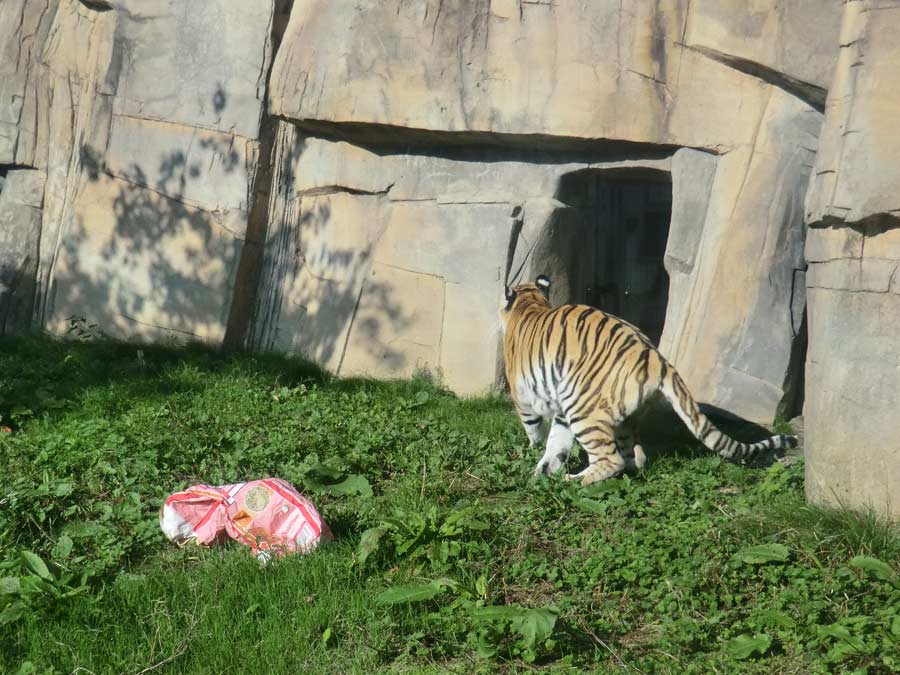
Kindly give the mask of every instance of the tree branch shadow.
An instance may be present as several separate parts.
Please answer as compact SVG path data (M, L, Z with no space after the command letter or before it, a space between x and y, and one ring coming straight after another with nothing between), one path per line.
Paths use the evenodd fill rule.
M151 148L122 167L121 159L91 145L81 146L82 182L54 259L43 322L54 333L64 333L72 317L82 317L110 338L147 343L182 344L193 341L302 356L338 368L353 330L355 343L371 345L388 370L402 369L406 356L382 336L388 324L395 333L408 326L411 319L393 297L393 288L370 275L375 240L360 242L353 237L330 236L339 229L354 226L334 217L331 200L296 195L294 169L305 145L303 136L288 122L264 119L259 146L231 134L194 129L190 140L160 151ZM247 195L222 195L215 182L246 178ZM211 104L219 113L227 107L228 95L220 85ZM361 301L368 309L365 317L355 320Z

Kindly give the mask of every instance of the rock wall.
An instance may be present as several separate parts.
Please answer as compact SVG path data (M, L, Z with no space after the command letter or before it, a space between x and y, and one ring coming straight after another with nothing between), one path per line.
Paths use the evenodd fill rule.
M232 308L236 275L247 236L249 214L257 198L255 186L260 167L260 137L276 10L273 2L257 3L255 12L247 13L241 2L216 2L188 12L184 3L173 0L95 2L11 0L0 7L0 101L0 164L40 170L46 175L40 219L41 224L34 287L34 324L62 333L73 315L86 317L111 336L154 340L196 338L218 343L224 339ZM18 241L30 226L20 219L9 236Z
M308 351L341 372L408 373L420 367L439 368L457 391L482 392L496 381L495 313L508 230L505 217L513 204L525 204L528 222L520 251L558 226L563 212L549 205L558 195L561 176L583 168L601 170L624 163L647 168L664 157L672 178L675 203L667 261L673 292L661 346L702 400L755 421L770 421L792 401L798 383L791 352L800 335L804 305L802 205L816 149L826 74L832 67L840 15L807 2L769 13L770 4L660 2L634 4L624 11L617 2L586 3L578 7L522 2L353 2L340 0L296 4L272 71L271 110L298 128L304 150L293 155L288 173L301 181L290 194L294 222L309 223L316 245L297 239L297 272L281 278L282 318L306 328L295 335L286 325L256 344ZM463 292L468 319L423 308L440 307L446 281ZM308 261L324 257L350 260L353 279L314 273ZM798 53L793 37L813 16L822 42ZM368 223L337 235L324 232L325 221L349 225L361 217ZM383 304L354 328L355 300L370 309L378 296ZM327 306L321 284L345 284ZM385 264L381 251L385 245L398 249ZM472 324L483 326L481 338L473 338ZM383 236L405 244L381 244ZM318 299L311 312L306 296ZM447 153L462 144L467 152ZM389 278L383 264L395 266Z
M195 8L180 0L5 0L0 6L0 331L40 327L63 333L72 316L83 316L112 336L145 339L198 339L309 355L340 374L405 375L428 368L461 394L495 387L499 374L497 310L513 205L525 207L515 267L524 262L524 275L553 271L558 299L566 298L587 262L575 259L586 221L562 188L579 172L665 176L672 186L672 221L664 260L671 282L662 346L700 400L755 421L769 422L797 401L805 325L810 329L807 377L811 498L826 500L833 490L849 501L859 485L882 478L871 499L885 501L896 489L896 423L898 343L894 335L900 244L896 240L898 160L895 0L852 0L846 3L698 0L568 3L497 0L267 0L251 8L234 0L213 0ZM846 449L860 420L865 420L866 462L849 463Z
M514 204L524 204L526 223L519 255L548 230L549 222L562 227L559 213L568 207L553 199L560 177L576 171L621 169L625 167L669 168L669 160L652 157L613 162L597 151L590 157L567 152L546 153L500 147L430 148L414 155L405 147L373 148L338 140L301 135L294 126L283 122L276 154L282 161L273 200L260 292L260 309L253 323L253 347L308 354L341 375L409 376L419 370L440 371L446 383L460 393L482 393L495 386L498 376L498 307L510 230L508 216ZM535 274L533 264L525 274Z
M30 328L34 302L35 282L41 228L41 209L46 175L42 171L31 169L7 170L0 178L0 334L22 331Z
M807 495L812 501L858 507L874 507L900 518L900 339L897 326L900 315L900 148L897 120L900 113L900 40L900 2L884 0L845 3L839 54L806 207L810 227L807 242L810 338L807 362L807 396L805 410L807 434Z

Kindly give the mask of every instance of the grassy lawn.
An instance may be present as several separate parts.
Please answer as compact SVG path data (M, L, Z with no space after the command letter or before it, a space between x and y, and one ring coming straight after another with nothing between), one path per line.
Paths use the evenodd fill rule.
M0 672L81 673L442 673L447 672L742 673L895 672L900 666L900 535L872 518L808 508L803 504L803 463L744 468L688 446L653 455L642 473L584 489L557 479L531 477L538 453L530 449L508 402L501 398L461 400L425 380L388 383L334 379L301 362L278 358L100 343L66 343L33 337L0 342ZM172 547L158 529L157 512L165 496L194 482L225 483L270 476L284 477L315 501L337 538L310 555L260 565L237 545L214 550Z

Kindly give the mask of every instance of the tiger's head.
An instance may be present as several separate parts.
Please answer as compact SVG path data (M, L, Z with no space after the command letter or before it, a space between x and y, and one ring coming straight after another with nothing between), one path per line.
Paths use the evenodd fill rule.
M500 311L501 329L505 332L511 319L519 312L530 306L535 306L550 308L549 291L552 281L545 275L539 275L533 284L521 284L511 287L505 285L503 296L500 303Z

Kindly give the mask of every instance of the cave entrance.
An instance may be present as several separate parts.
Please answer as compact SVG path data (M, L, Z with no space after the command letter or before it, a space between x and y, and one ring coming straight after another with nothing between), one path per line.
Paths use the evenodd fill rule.
M672 212L671 176L667 171L637 168L612 170L588 169L564 175L560 181L557 199L573 209L580 224L578 241L567 250L568 261L559 261L569 268L568 301L589 304L622 318L640 328L657 345L664 327L668 297L669 277L663 264Z

